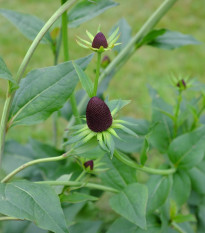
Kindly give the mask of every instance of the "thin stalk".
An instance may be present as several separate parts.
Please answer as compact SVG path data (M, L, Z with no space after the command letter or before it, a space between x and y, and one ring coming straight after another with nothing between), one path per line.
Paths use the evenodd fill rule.
M5 139L7 127L6 128L8 116L11 102L11 96L7 91L7 98L6 98L2 114L0 128L0 168L1 166L1 162L4 149Z
M64 57L64 61L68 61L69 59L69 52L68 35L67 14L65 11L62 15L62 33L63 47ZM77 104L75 96L75 93L73 92L70 97L71 109L72 107L73 114L75 118L75 122L78 124L82 123L81 122L80 116L78 111ZM61 0L61 4L63 4L68 0Z
M97 95L97 91L99 79L100 71L101 56L101 54L99 51L97 54L97 62L96 71L96 75L94 85L93 96L96 96Z
M81 180L84 176L86 173L86 171L84 169L80 174L75 180L76 182Z
M171 226L172 224L172 226L177 232L182 233L186 233L177 223L173 222L172 222Z
M6 176L6 177L1 180L1 183L5 183L7 182L14 176L18 173L26 168L36 164L48 162L51 162L63 160L71 156L72 155L68 155L72 152L70 151L67 152L59 156L47 158L38 159L30 161L24 164L17 168Z
M179 95L178 95L176 108L174 116L174 137L178 136L177 135L178 129L178 118L179 114L180 106L182 99L182 91L179 91Z
M88 183L72 181L38 181L40 182L36 182L34 183L42 184L46 184L54 186L62 185L65 186L84 187L106 191L117 193L119 192L118 190L110 187L98 184L92 183Z
M131 167L135 168L140 171L152 174L163 175L168 175L172 174L176 172L176 169L175 168L165 169L167 170L163 169L164 170L160 169L155 169L139 165L135 162L130 159L121 153L119 153L119 152L115 150L114 155L115 157L123 163Z
M78 0L72 0L68 2L67 2L58 9L45 24L36 37L33 41L24 58L19 68L17 73L16 78L17 83L19 83L30 60L35 50L43 37L56 20L76 2ZM0 134L0 166L1 164L1 160L3 152L5 141L6 131L7 127L7 123L10 109L15 93L15 91L11 92L13 93L7 95L3 110L1 121ZM8 89L8 93L9 93L9 87Z
M119 69L115 69L117 68L119 63L124 63L119 65L121 66L128 60L127 53L128 55L129 53L129 58L133 55L137 48L136 43L139 43L155 26L160 20L168 11L175 3L178 0L165 0L159 7L148 19L138 32L132 39L124 48L115 58L107 67L101 74L99 78L99 83L109 74L114 71L119 71ZM87 100L86 94L80 102L78 106L78 109L80 112ZM69 127L73 125L74 121L74 117L72 117L69 123ZM124 57L127 57L127 58L124 62Z
M4 216L5 217L0 217L0 221L6 221L13 220L18 221L22 221L22 220L14 217Z
M53 130L53 143L56 148L58 144L58 113L57 111L53 113L52 116Z

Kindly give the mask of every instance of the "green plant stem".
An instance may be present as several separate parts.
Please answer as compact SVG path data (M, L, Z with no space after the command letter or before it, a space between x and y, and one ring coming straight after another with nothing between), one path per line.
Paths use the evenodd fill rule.
M80 174L75 180L76 182L81 180L84 176L86 173L86 171L84 169Z
M178 95L176 108L174 116L174 137L178 136L177 135L178 129L178 121L180 106L182 99L182 90L181 92L180 90Z
M0 217L0 221L4 221L13 220L18 221L22 221L22 220L14 217L4 216L5 217Z
M176 172L176 169L175 168L165 169L167 170L163 169L164 170L160 169L155 169L139 165L135 162L131 160L131 159L119 152L115 150L114 155L115 157L123 163L131 167L135 168L140 171L152 174L163 175L168 175L172 174Z
M172 224L172 226L177 232L182 233L186 233L179 225L174 222L172 222L171 226Z
M62 15L62 35L63 45L64 57L64 61L68 61L69 59L69 52L68 35L67 14L65 11ZM75 120L76 123L79 124L81 123L81 121L77 106L76 97L75 99L75 94L74 91L71 95L70 100L71 106ZM68 0L61 0L61 4L63 4Z
M96 75L94 85L93 96L96 96L97 94L98 85L100 72L101 57L101 54L103 53L97 52L97 62L96 71Z
M11 96L7 91L7 98L6 98L2 114L0 128L0 168L1 166L1 162L4 149L5 139L7 127L6 128L8 116L11 103Z
M46 158L38 159L30 161L22 165L14 170L10 173L4 178L1 181L1 183L5 183L7 182L14 176L18 173L26 168L36 164L48 162L51 162L63 160L69 157L71 157L71 155L68 155L72 152L70 151L67 152L59 156Z
M56 148L58 144L58 112L57 111L52 114L53 128L53 143Z
M121 66L127 62L128 58L129 58L133 55L137 48L136 43L139 43L155 26L160 20L168 11L175 3L178 0L165 0L159 7L148 19L138 32L124 48L115 58L107 67L101 74L99 78L99 83L108 75L112 72L114 73L118 71L119 71L118 67ZM87 100L86 94L80 102L78 106L78 110L81 111L81 110L84 106ZM69 127L73 125L74 121L74 117L72 117L69 123ZM124 60L125 56L127 58ZM128 57L127 53L128 54L130 55Z
M16 77L17 85L20 81L23 76L25 70L35 50L43 37L56 20L76 2L78 0L72 0L68 2L67 2L58 9L45 24L36 37L33 41L24 58L18 70ZM4 148L6 132L7 128L7 123L10 109L13 99L15 92L9 93L9 89L8 87L8 92L4 106L1 120L0 129L0 167L1 165L1 161Z
M36 182L34 183L42 184L46 184L54 186L62 185L65 186L84 187L106 191L117 193L119 192L118 190L110 187L98 184L92 183L88 183L72 181L38 181L40 182Z

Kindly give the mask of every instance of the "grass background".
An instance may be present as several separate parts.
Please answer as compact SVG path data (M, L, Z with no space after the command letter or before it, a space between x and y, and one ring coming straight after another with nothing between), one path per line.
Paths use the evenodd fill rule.
M112 99L118 98L133 100L123 111L123 115L133 116L140 118L144 117L149 119L151 114L150 109L150 100L147 88L148 83L158 89L161 95L169 102L173 102L173 92L170 87L170 75L173 73L193 77L203 82L204 70L205 48L203 43L201 45L193 46L188 46L171 51L155 49L149 46L145 46L140 49L134 55L116 75L111 82L106 94ZM73 59L88 55L89 51L81 48L75 42L76 35L84 37L86 28L93 33L95 33L99 24L101 24L103 33L107 34L115 23L121 18L124 17L132 27L132 34L134 35L152 13L163 1L161 0L130 0L126 1L122 0L115 0L120 5L110 9L96 18L82 25L78 28L69 30L70 56ZM179 0L175 5L161 21L156 28L166 28L187 34L191 34L201 42L205 41L205 26L204 22L205 14L205 0ZM14 76L31 42L23 37L19 31L0 15L0 56L3 57ZM45 0L41 1L31 0L0 0L0 8L5 8L35 15L46 21L60 5L60 0ZM31 137L50 143L52 138L52 122L49 118L47 121L41 124L33 126L19 126L10 129L7 138L16 140L22 142L26 142ZM32 69L42 67L53 65L53 57L50 48L46 45L40 45L36 51L28 67L26 73ZM5 80L0 80L0 113L1 113L5 97L7 84ZM65 122L61 120L60 125L60 134L64 130ZM109 51L108 55L113 56ZM60 61L63 61L61 54Z

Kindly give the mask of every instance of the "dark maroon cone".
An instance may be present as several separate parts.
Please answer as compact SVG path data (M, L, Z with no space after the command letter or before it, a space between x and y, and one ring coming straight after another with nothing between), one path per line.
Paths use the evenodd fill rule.
M93 170L94 164L93 160L88 160L90 161L86 161L84 164L84 166L85 168L90 167L90 170Z
M107 40L106 39L103 33L102 32L98 32L100 33L97 33L93 40L92 45L93 48L97 48L98 49L102 46L105 48L109 47L108 46Z
M181 80L177 83L177 87L179 87L184 86L182 87L186 88L186 83L183 79Z
M86 113L87 124L89 128L90 129L95 132L101 132L107 130L112 124L112 118L110 110L104 101L95 96L90 99L87 106Z

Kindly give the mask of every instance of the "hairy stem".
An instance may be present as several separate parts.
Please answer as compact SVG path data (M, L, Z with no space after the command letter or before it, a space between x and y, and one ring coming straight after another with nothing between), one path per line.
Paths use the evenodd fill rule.
M155 169L143 166L143 167L135 162L131 160L131 159L115 150L114 155L115 157L123 163L129 166L137 169L137 170L152 174L165 175L167 175L172 174L176 172L176 169L175 168L165 169L167 170L163 169L164 170L160 169Z
M115 72L119 71L119 64L121 68L129 58L133 55L137 48L135 45L141 41L155 26L160 20L168 11L175 3L178 0L165 0L160 6L148 19L138 32L132 39L124 48L115 58L107 67L101 74L99 78L99 83L108 75L112 72L115 73ZM87 99L86 95L85 95L80 102L78 106L78 109L80 112L84 105L86 103ZM73 125L74 121L74 117L72 117L69 123L69 127ZM128 54L130 55L128 57L127 53ZM126 59L123 58L126 57Z
M100 70L101 57L101 53L99 51L97 54L97 61L96 72L96 76L94 84L93 96L96 96L97 94L98 84L99 80Z
M80 187L84 187L106 191L117 193L119 192L118 190L110 187L98 184L92 183L88 183L72 181L38 181L40 182L36 182L34 183L42 184L46 184L54 186L62 185L65 186Z
M33 41L24 58L19 68L17 73L16 78L17 83L19 83L30 60L34 52L41 40L49 29L58 18L70 7L78 0L70 0L72 1L67 2L58 9L45 24L36 37ZM11 93L8 92L4 106L1 120L0 129L0 166L1 164L1 160L3 152L7 127L7 123L10 109L15 93L15 90Z
M38 159L30 161L24 164L17 168L6 176L6 177L1 180L1 183L5 183L7 182L14 176L18 173L26 168L36 164L48 162L51 162L63 160L71 156L72 155L68 155L72 152L70 151L67 152L59 156L47 158Z

